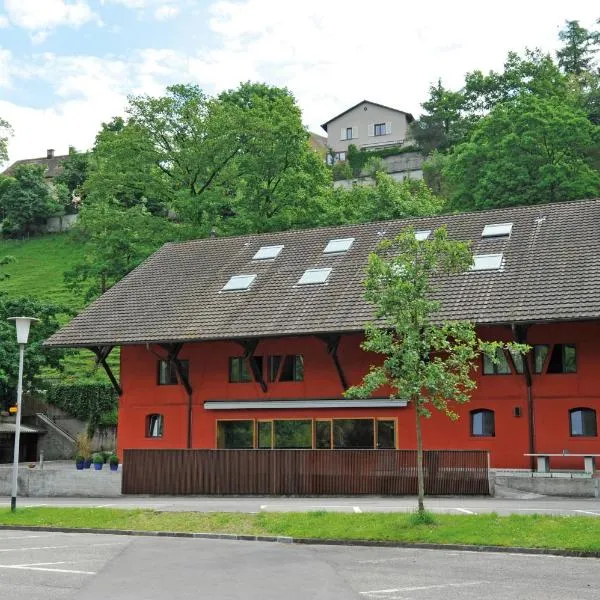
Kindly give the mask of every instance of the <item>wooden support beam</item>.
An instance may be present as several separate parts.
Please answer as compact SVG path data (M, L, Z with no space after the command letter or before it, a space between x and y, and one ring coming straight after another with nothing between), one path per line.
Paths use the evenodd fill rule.
M262 391L266 393L268 389L267 383L265 382L263 372L258 367L254 358L254 354L258 345L259 341L256 337L251 339L241 340L236 340L237 343L243 348L244 352L243 358L248 362L255 382L259 383Z
M114 388L120 397L123 393L120 385L107 362L107 358L115 346L95 346L87 348L90 350L96 355L96 364L102 365Z
M339 360L338 351L339 344L341 339L341 335L337 334L331 335L321 335L317 337L326 344L328 353L331 357L337 372L343 390L346 391L349 387L343 368Z

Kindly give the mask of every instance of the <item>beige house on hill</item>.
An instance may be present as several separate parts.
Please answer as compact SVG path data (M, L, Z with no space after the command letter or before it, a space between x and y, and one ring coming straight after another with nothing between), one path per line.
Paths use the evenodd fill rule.
M358 149L378 149L406 144L409 136L408 126L414 119L412 114L376 103L364 100L324 123L321 127L328 133L328 148L334 153L335 161L346 159L346 153L350 144L354 144Z

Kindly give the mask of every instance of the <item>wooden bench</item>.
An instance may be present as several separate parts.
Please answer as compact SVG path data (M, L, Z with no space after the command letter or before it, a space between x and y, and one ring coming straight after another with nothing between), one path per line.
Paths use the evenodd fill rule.
M524 454L524 456L537 457L537 472L544 473L550 473L550 457L578 457L583 457L584 461L584 472L592 474L596 471L596 458L600 456L600 454L553 453L539 453L535 454Z

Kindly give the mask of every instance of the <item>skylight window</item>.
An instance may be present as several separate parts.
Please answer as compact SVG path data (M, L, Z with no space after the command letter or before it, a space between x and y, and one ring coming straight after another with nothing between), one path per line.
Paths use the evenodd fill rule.
M355 238L341 238L339 239L334 239L329 241L324 250L325 254L339 253L348 251L353 244Z
M245 290L249 288L256 278L257 274L252 274L250 275L242 275L232 276L226 284L222 289L222 291L236 291Z
M513 223L503 223L499 224L495 224L485 225L485 226L482 232L482 238L488 238L509 237L511 234Z
M471 270L475 271L494 270L498 270L502 266L503 258L503 253L497 254L485 254L475 255L473 258L473 264Z
M280 253L284 247L283 245L275 245L271 246L262 246L256 253L253 257L253 260L262 260L275 259Z
M320 284L325 282L328 278L332 270L331 268L321 268L319 269L310 269L306 270L298 282L298 285L315 284Z
M423 241L428 239L431 233L431 230L420 230L415 232L415 237L417 241Z

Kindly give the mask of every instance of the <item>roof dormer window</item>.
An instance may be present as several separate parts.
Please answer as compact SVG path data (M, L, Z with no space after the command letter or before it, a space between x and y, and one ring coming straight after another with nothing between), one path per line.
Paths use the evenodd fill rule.
M473 256L473 264L471 268L472 272L473 271L499 270L501 268L503 261L503 253L496 254L482 254Z
M247 290L255 280L257 276L256 274L252 274L248 275L240 275L232 276L222 289L222 291L240 291Z
M275 259L281 252L284 247L283 245L273 245L271 246L264 246L260 247L258 251L254 255L252 260L264 260Z
M502 223L500 224L495 224L485 225L481 235L482 238L495 238L510 237L512 231L513 223Z
M356 238L340 238L330 240L326 246L323 252L326 254L340 253L347 252L352 246Z
M320 268L318 269L307 269L302 276L298 282L298 285L321 284L326 282L332 270L331 268Z

